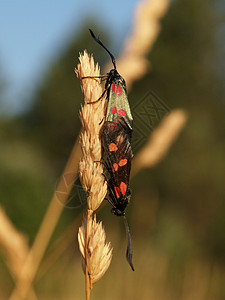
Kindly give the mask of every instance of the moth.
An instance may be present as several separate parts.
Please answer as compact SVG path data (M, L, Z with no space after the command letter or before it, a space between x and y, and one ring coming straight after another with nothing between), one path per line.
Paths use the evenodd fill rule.
M112 206L111 212L117 216L123 216L126 229L127 237L127 247L126 256L129 263L133 271L134 271L132 260L132 249L130 233L129 227L125 215L125 210L130 201L131 195L131 191L129 186L129 182L132 158L133 156L130 141L130 133L128 128L124 127L123 122L117 122L105 121L101 129L102 155L102 161L105 167L105 176L108 186L108 197L106 198Z
M90 32L95 41L98 43L107 51L111 58L113 67L108 74L99 77L106 80L103 94L95 101L89 104L93 104L101 100L106 93L107 99L107 107L105 116L101 130L100 135L102 146L102 157L101 161L105 168L104 175L108 185L108 197L106 198L112 206L112 213L118 216L122 216L124 220L127 236L127 247L126 256L132 270L134 271L132 260L132 248L129 228L125 214L125 210L131 198L131 191L129 185L131 163L133 155L131 147L131 142L133 127L133 119L128 101L126 85L125 81L118 72L116 66L116 61L113 55L101 41L94 35L93 31L89 29ZM82 77L85 78L92 78L90 77Z
M105 121L113 121L124 120L125 124L130 131L130 136L132 132L133 119L130 108L127 95L126 83L122 76L118 72L116 66L116 61L113 55L101 41L100 39L96 37L91 29L89 29L90 32L95 41L98 43L107 51L111 58L112 62L114 68L110 70L110 72L105 75L99 77L106 80L105 89L102 95L95 101L89 103L97 103L107 92L107 99L108 103L105 117ZM90 78L89 76L84 78Z

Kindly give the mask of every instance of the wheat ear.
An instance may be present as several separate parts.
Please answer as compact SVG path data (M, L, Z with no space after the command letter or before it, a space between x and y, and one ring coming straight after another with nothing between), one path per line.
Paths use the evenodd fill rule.
M94 102L102 96L103 90L100 83L100 79L96 78L100 76L100 71L98 65L95 65L93 57L88 55L86 51L79 57L80 63L75 71L77 76L81 82L81 86L84 97L84 105L81 109L80 115L82 124L82 131L80 137L82 151L83 155L81 159L79 168L81 184L87 195L87 212L84 218L82 226L79 228L78 237L79 248L84 260L84 265L86 288L86 299L89 299L92 285L101 278L108 268L110 264L112 256L112 250L110 244L105 244L105 232L101 222L96 222L96 216L92 214L100 205L104 199L107 192L107 185L103 173L103 167L100 162L101 158L101 150L100 131L105 111L105 100L103 96L97 103L89 104L89 102ZM94 78L82 78L84 77L96 77Z

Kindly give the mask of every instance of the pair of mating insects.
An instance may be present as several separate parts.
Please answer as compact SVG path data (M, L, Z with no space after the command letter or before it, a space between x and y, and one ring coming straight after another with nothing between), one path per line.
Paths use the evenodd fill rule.
M133 156L131 147L132 127L133 119L131 113L127 96L125 81L119 74L116 68L115 58L102 42L95 36L93 32L89 29L90 32L95 41L101 45L109 54L114 68L106 75L100 78L106 78L105 89L100 98L93 102L88 103L92 104L100 101L106 92L108 104L104 121L101 130L100 135L102 146L102 163L104 164L106 173L104 173L108 186L108 201L113 207L111 212L117 216L123 216L125 224L128 239L126 257L133 271L134 269L132 262L132 248L129 227L125 215L125 209L129 202L131 197L131 192L129 186L129 182L131 166L131 161ZM89 76L85 77L82 77L82 79L94 77Z

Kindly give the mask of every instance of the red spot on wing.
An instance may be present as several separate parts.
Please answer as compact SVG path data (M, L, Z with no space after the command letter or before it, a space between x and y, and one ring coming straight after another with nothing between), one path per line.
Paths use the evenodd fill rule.
M114 163L113 166L114 170L117 171L118 171L118 167L119 167L117 163Z
M118 150L118 148L116 144L115 143L111 143L109 146L109 150L110 152L114 152Z
M115 84L114 82L111 86L111 92L115 92Z
M117 85L116 89L116 93L118 97L122 94L122 90L120 86L121 85Z
M115 121L112 122L117 124L117 121L113 120Z
M112 115L113 114L117 113L117 108L116 107L112 107L111 110Z
M127 159L121 159L119 162L119 166L121 167L127 164Z
M120 117L124 117L126 115L126 111L122 109L121 108L118 112L118 114Z
M120 189L118 187L114 186L114 188L116 195L117 198L120 198Z
M127 185L123 182L121 182L120 185L120 190L123 196L126 194L127 189Z

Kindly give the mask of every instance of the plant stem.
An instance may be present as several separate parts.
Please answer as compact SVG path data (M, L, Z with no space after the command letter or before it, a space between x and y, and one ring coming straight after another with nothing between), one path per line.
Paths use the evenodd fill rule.
M88 300L90 299L91 285L91 284L88 272L88 263L87 259L88 255L88 244L89 238L88 234L89 230L90 217L92 213L92 211L88 209L87 212L86 229L86 233L85 254L85 277L86 295L86 300Z

